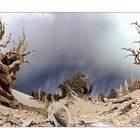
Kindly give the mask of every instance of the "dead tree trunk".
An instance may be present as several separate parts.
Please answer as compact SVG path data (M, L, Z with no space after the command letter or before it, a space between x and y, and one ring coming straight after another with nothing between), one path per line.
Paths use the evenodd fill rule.
M14 96L12 95L11 88L13 82L16 78L15 75L18 70L19 72L19 67L22 63L26 62L30 62L24 60L24 57L29 54L33 52L26 52L27 43L25 41L25 36L24 31L22 35L22 36L19 37L19 41L18 44L14 44L13 48L10 51L3 53L0 52L0 103L11 107L17 104L17 102ZM4 48L8 47L7 46L10 42L11 38L11 34L10 34L5 43L1 43L5 32L5 23L2 23L2 21L0 21L0 47Z
M139 49L127 48L123 48L121 49L127 51L130 53L126 56L125 57L125 58L131 56L134 58L134 62L133 63L137 65L140 65L140 47ZM138 22L133 22L132 25L135 25L136 30L137 29L139 35L140 33L140 24L139 26ZM138 41L133 41L133 45L135 43L140 43L139 39Z
M12 81L10 77L9 76L9 67L1 63L0 64L0 70L1 68L0 73L0 102L3 104L10 106L10 104L14 102L15 100L14 96L12 95L11 88Z
M63 127L73 126L73 122L72 117L70 112L65 106L62 102L54 102L50 103L50 104L48 108L48 114L47 121L52 122L50 123L54 124L55 128L56 127L64 126Z

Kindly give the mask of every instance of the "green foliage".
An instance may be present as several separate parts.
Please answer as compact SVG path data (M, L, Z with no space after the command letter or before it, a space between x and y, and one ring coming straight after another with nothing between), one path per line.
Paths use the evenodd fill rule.
M44 100L44 97L46 97L49 102L52 102L52 100L59 101L57 100L61 99L65 97L64 94L61 96L58 95L60 94L55 94L46 92L42 90L41 91L37 90L35 91L34 91L30 94L37 100L41 99L40 100L40 101Z
M80 96L80 94L90 94L91 90L92 92L93 85L90 85L89 89L87 89L87 78L86 80L87 76L84 73L80 72L78 72L72 75L72 76L65 80L64 81L64 82L59 85L58 88L61 89L62 93L61 95L57 94L49 93L42 91L39 92L39 90L37 91L32 92L32 96L36 99L40 98L39 97L40 94L42 96L40 96L41 98L39 99L43 99L44 96L46 96L48 101L51 102L52 102L53 98L56 102L57 101L60 99L65 98L65 97L70 95L69 91L68 86L75 92Z
M34 91L30 94L36 99L39 99L39 91ZM46 94L46 92L42 90L41 92L40 90L40 99L41 101Z
M112 99L117 98L118 97L118 93L114 90L116 89L111 89L109 94L107 98Z
M86 83L87 84L84 78L86 78L86 75L80 72L73 74L71 78L67 79L64 81L64 85L66 85L66 84L70 86L76 93L80 93L79 92L81 93L81 88L86 87Z
M131 92L134 91L139 88L139 81L135 79L132 79L131 82L130 87L129 85L129 89Z
M98 101L105 102L104 99L105 97L103 92L99 92L98 97Z
M55 101L59 101L59 99L60 99L58 94L54 94L53 97L53 98Z
M35 98L36 97L36 93L37 92L33 91L31 92L31 96Z
M89 91L87 90L87 86L86 75L85 74L81 72L78 72L74 74L69 78L65 80L64 81L63 83L58 86L62 91L62 96L64 96L65 97L68 93L67 86L68 86L78 94L79 93L83 93L85 91Z
M67 88L65 84L61 84L57 87L61 89L62 93L61 97L59 98L65 98L67 96L68 92Z
M52 95L53 94L49 93L47 95L47 100L50 102L52 102Z

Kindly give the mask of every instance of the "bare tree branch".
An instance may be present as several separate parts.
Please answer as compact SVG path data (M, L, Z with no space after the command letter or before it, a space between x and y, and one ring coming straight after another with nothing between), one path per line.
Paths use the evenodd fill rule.
M140 41L133 41L133 43L131 44L140 43Z
M134 64L138 64L139 66L140 62L140 57L139 59L140 52L140 48L139 50L135 50L131 48L122 48L122 50L125 50L130 52L131 54L128 55L130 56L134 56Z
M138 33L139 35L140 33L140 31L138 27L134 27L137 29Z
M133 56L133 54L129 54L125 56L124 59L130 56Z
M0 44L0 47L4 48L8 47L6 46L10 43L11 37L11 33L7 39L7 40L4 44Z
M2 23L1 19L0 21L0 41L1 41L4 35L5 31L5 23Z
M26 53L23 53L22 56L24 56L34 53L32 52L36 52L36 50L33 50Z
M130 24L132 25L136 25L139 29L140 27L140 26L137 21L132 23Z
M17 65L21 65L22 63L22 61L20 60L16 60L18 61L14 61L11 65L9 65L10 70L11 70L17 66Z
M19 42L18 46L16 50L18 54L19 54L23 53L23 49L25 52L27 45L27 43L25 43L25 39L26 39L24 31L23 32L22 34L19 38Z
M25 57L25 56L35 51L32 51L26 52L27 44L25 41L26 39L24 32L23 30L23 32L19 38L19 42L17 45L15 41L14 40L13 48L8 51L7 51L4 53L1 52L0 55L0 103L2 103L11 107L13 107L15 106L17 102L14 96L12 95L11 86L13 82L16 78L16 72L19 71L20 67L18 66L21 65L23 63L29 63L31 62L23 58ZM5 32L5 23L2 22L0 18L0 41L3 41L1 42L0 43L0 48L6 48L10 42L11 40L11 33L8 37L5 43L1 43L4 41L2 40Z

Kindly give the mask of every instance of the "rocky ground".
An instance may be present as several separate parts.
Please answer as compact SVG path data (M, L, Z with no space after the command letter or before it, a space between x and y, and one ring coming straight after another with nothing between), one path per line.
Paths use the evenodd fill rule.
M34 127L38 126L45 127L51 127L52 125L48 122L46 120L46 115L39 113L35 111L30 111L26 109L14 109L1 105L0 106L0 126L10 127L8 126L17 127L29 127L27 126ZM12 90L13 95L15 96L17 100L27 106L41 109L45 109L45 106L41 104L35 100L32 99L32 97L21 92L14 90Z
M119 98L111 99L109 99L105 98L105 102L101 102L94 98L92 100L82 99L78 97L72 98L68 98L62 99L58 102L54 103L55 104L57 109L60 103L66 111L66 116L62 115L64 111L59 111L62 109L58 109L57 113L53 112L56 119L57 120L62 116L65 120L67 115L71 117L68 117L66 123L72 124L68 126L88 126L86 127L95 126L140 126L140 90L137 90L133 92ZM0 105L0 126L7 127L11 126L14 127L51 127L55 126L53 125L49 122L48 121L48 114L45 115L41 113L34 111L23 109L13 109ZM19 101L26 105L37 108L44 109L48 112L48 108L45 108L45 105L42 104L33 99L32 98L32 97L23 93L13 90L13 94L17 99Z
M46 117L42 115L37 113L37 112L26 111L26 110L13 109L2 106L0 106L0 126L10 127L8 126L17 127L36 126L49 127L53 125L49 125L51 124L46 122Z
M125 96L121 97L118 99L109 99L111 100L105 99L105 102L100 102L95 99L94 99L91 101L85 101L79 98L78 100L74 100L72 105L71 103L68 107L72 115L73 120L75 124L78 123L79 123L79 127L81 125L80 122L84 122L83 125L88 126L124 126L140 126L140 95L140 90L138 90Z

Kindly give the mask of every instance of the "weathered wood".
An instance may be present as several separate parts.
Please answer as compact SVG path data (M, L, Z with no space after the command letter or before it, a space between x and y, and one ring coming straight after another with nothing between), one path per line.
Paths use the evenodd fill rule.
M124 97L126 98L119 99L111 100L114 104L118 103L122 103L133 99L130 97Z
M53 102L49 105L48 112L48 116L47 121L52 122L50 123L55 124L53 125L57 127L61 126L65 127L70 126L72 126L73 122L72 124L72 119L70 113L62 103L58 102Z
M119 108L116 106L112 106L111 108L105 111L100 113L100 117L102 115L106 115L112 113Z
M22 127L29 127L31 124L33 120L31 119L30 119L23 121L23 122L21 126Z
M54 126L58 127L61 126L57 121L54 115L54 114L56 111L54 109L53 105L51 104L48 109L48 114L47 121L54 124Z
M27 43L25 41L25 35L23 31L23 33L19 38L19 42L18 44L14 43L14 47L10 50L3 53L0 52L0 103L11 107L15 105L13 104L16 104L16 100L12 94L11 90L11 86L13 82L16 78L15 75L18 70L19 72L19 66L27 61L24 60L24 57L33 52L26 52ZM4 35L5 33L5 23L3 23L0 19L0 48L6 48L8 44L10 44L11 37L11 33L9 36L6 42L5 43L1 43Z
M6 122L10 122L11 124L20 125L22 122L19 120L15 118L10 117L8 118L7 118Z
M125 113L130 111L132 108L132 104L130 103L126 105L126 107L125 105L123 109L121 109L121 114L125 114Z
M19 103L19 104L18 108L21 109L29 111L36 112L45 116L48 114L48 110L45 108L38 108L25 105Z
M77 99L78 97L78 96L75 92L75 91L70 88L71 87L67 85L67 87L71 96L76 100L79 100Z

